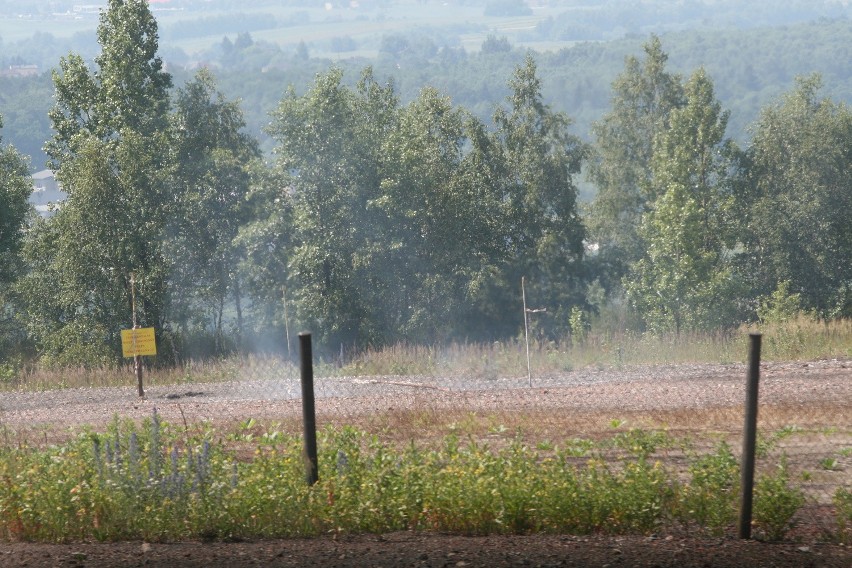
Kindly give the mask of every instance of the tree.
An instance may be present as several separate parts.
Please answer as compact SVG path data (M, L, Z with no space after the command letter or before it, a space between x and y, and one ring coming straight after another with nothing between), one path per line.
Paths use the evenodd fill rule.
M477 309L484 280L495 271L503 226L499 183L491 185L486 180L497 181L485 164L477 162L485 135L483 126L465 111L453 107L449 99L426 87L417 99L401 110L394 129L388 133L382 146L381 195L368 203L368 208L380 210L384 217L374 225L383 229L374 236L369 248L382 297L376 299L387 327L397 338L411 342L445 341L455 333L466 331L480 337L486 325ZM477 153L466 154L465 149L469 142Z
M679 77L666 71L667 54L663 51L660 39L654 35L644 46L645 61L632 57L626 58L624 70L613 83L612 109L592 128L595 139L594 154L589 167L590 178L596 186L597 193L586 217L591 240L598 245L599 260L603 267L605 280L613 287L618 286L629 265L640 259L645 249L638 229L643 215L653 204L656 197L651 164L655 139L667 129L671 112L684 104L683 88Z
M245 121L237 103L228 101L217 89L215 79L208 71L203 70L177 93L172 123L174 153L176 161L173 181L176 200L171 206L174 213L168 227L167 253L171 265L172 312L175 321L187 337L189 325L194 323L204 329L212 319L217 352L224 352L224 308L228 297L232 297L237 315L237 340L242 335L242 312L240 283L237 268L241 254L235 242L240 227L248 221L247 197L251 186L251 168L260 158L260 149L256 140L244 133Z
M715 98L712 82L702 69L694 73L685 86L686 105L671 111L670 128L656 136L651 164L650 193L657 196L648 212L643 215L639 233L648 248L646 254L633 265L625 281L628 297L652 330L658 332L717 328L734 323L739 290L729 257L735 245L731 214L733 199L732 181L736 166L736 148L724 137L728 115Z
M756 295L766 295L787 282L791 293L799 294L803 309L812 309L827 317L852 317L852 225L849 221L849 212L852 208L852 113L848 107L819 97L821 81L818 75L798 79L794 90L763 111L755 127L752 144L748 151L749 163L748 187L741 206L748 212L745 225L747 261L756 278L752 283Z
M342 86L340 70L318 77L315 86L300 98L291 93L281 102L271 131L278 142L278 184L275 223L253 224L243 232L251 259L256 259L253 282L269 282L267 266L287 266L287 296L296 300L299 319L328 343L364 346L402 340L415 342L444 341L459 332L475 338L499 338L516 332L521 318L504 308L516 302L521 275L536 277L539 293L555 307L568 309L577 298L583 231L576 209L576 189L572 183L585 149L579 140L567 133L568 118L544 106L532 59L515 74L510 110L497 110L498 131L491 133L465 110L454 108L448 99L429 87L406 107L400 107L392 87L377 84L368 70L355 90Z
M509 84L511 93L507 100L508 108L499 107L493 116L496 126L495 141L502 149L505 177L501 186L508 225L504 234L509 248L508 256L502 268L503 297L495 300L501 305L510 305L515 302L522 275L530 281L532 298L554 312L553 329L564 331L572 305L583 302L580 287L585 229L577 211L577 190L573 181L587 152L585 145L568 131L571 121L565 114L553 111L542 102L541 85L533 58L528 55L523 65L518 66Z
M235 244L242 252L239 267L239 276L245 294L251 299L251 313L253 329L262 330L262 337L256 337L254 341L269 340L270 336L278 338L285 337L290 317L295 315L290 307L291 299L288 293L289 255L293 248L293 204L289 189L280 173L271 168L260 168L247 196L249 221L240 228ZM273 350L280 349L280 341L276 339L271 343L263 346Z
M69 197L49 223L50 227L33 235L48 242L34 242L29 249L46 255L46 259L28 259L40 269L30 274L29 300L32 328L43 350L61 362L82 363L94 351L101 363L108 353L117 354L119 329L130 324L133 301L131 278L136 281L137 324L156 327L161 338L167 319L168 299L166 289L168 270L162 248L164 223L167 217L168 181L170 173L168 123L170 75L164 72L157 51L157 26L145 0L110 0L99 21L98 38L102 51L95 61L97 71L91 71L79 55L71 54L60 61L60 71L54 73L55 105L49 114L55 133L46 147L58 180ZM68 352L73 345L88 346L80 356ZM161 354L168 345L161 341Z
M0 364L11 349L10 343L17 343L23 339L12 319L14 314L11 286L22 273L21 253L27 221L32 209L28 201L32 188L27 161L17 151L13 146L0 146ZM2 117L0 117L0 128L2 128Z
M376 194L378 186L376 157L377 138L366 137L370 130L364 127L364 101L342 84L342 71L334 69L319 77L310 90L300 98L292 90L284 97L275 113L269 131L278 144L276 150L282 200L289 201L292 212L292 246L288 254L287 278L292 290L299 320L329 344L368 344L375 340L379 332L369 314L370 308L363 298L356 268L357 248L363 238L365 201Z
M2 137L0 137L0 286L5 287L15 280L20 264L20 254L23 242L25 224L31 208L28 202L32 189L28 163L13 146L2 146ZM0 129L4 125L0 117Z

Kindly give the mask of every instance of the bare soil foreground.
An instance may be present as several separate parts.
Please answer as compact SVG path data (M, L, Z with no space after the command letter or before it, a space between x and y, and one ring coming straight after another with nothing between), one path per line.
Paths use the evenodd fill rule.
M308 539L234 543L206 543L196 542L164 544L130 543L54 545L20 543L0 545L0 566L25 566L31 568L68 566L87 567L234 567L441 567L639 567L728 568L751 567L800 568L810 567L847 568L852 564L852 550L842 545L789 543L775 544L729 538L643 537L581 537L550 535L471 537L403 532L384 535L364 535Z

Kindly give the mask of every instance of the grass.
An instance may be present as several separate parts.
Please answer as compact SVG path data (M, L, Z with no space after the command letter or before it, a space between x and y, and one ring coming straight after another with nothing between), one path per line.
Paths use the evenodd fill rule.
M500 448L450 434L432 449L415 443L394 447L363 431L347 427L324 430L320 437L319 484L306 486L299 438L280 431L262 431L250 456L240 456L225 434L208 428L194 431L164 423L156 413L140 425L116 419L104 433L85 432L64 444L48 448L6 447L0 453L0 539L25 541L230 539L309 536L332 532L381 532L399 530L429 530L467 534L518 534L536 532L583 534L647 534L679 526L715 533L735 523L739 468L729 446L722 444L708 455L690 455L685 467L675 468L658 458L659 449L690 444L660 432L631 430L597 441L573 438L541 448L527 445L519 435ZM782 538L801 503L800 491L791 486L782 458L776 471L763 475L757 483L755 524L765 538Z
M663 365L685 363L727 363L744 362L748 351L748 333L763 333L763 360L808 360L852 357L852 320L818 321L805 315L787 322L760 326L744 326L734 331L672 336L591 330L581 343L572 343L570 338L560 342L538 341L531 342L531 364L535 375L555 374L585 368L618 368L634 365ZM379 349L368 349L340 360L336 357L316 365L316 376L418 375L488 379L527 376L527 366L524 345L520 339L487 344L475 343L454 343L443 346L431 346L398 344ZM192 361L181 367L145 370L145 383L151 385L211 382L268 376L298 377L298 367L275 357L247 355L212 361ZM59 388L126 386L133 383L133 368L128 364L117 367L48 369L35 365L10 366L5 362L0 368L0 390L40 390Z
M245 377L257 379L268 377L298 377L298 367L276 357L247 355L216 360L192 360L180 366L159 368L146 366L143 372L144 386L193 384L239 380ZM6 366L6 373L0 373L0 390L40 391L61 388L126 387L136 385L132 362L114 366L51 368L36 364L28 365Z
M615 368L632 365L660 365L684 363L727 363L744 362L748 351L748 334L763 333L763 360L805 360L852 357L852 320L819 321L804 315L787 322L758 326L742 326L736 330L713 333L684 333L678 336L592 330L581 343L572 343L570 338L559 342L535 341L531 343L532 368L536 374L551 374L590 367ZM521 340L488 344L454 344L447 346L420 346L396 345L378 350L366 350L341 367L325 369L330 374L353 375L432 375L490 378L527 375L524 346Z

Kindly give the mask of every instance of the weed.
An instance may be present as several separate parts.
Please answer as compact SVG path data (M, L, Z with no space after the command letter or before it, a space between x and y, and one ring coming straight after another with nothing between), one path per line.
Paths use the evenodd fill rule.
M632 429L627 432L617 434L611 441L613 446L627 451L642 460L646 459L660 447L670 447L673 442L666 432L652 431L647 431L639 429Z
M721 442L715 453L698 457L689 468L690 480L681 490L681 516L717 534L736 519L736 506L739 487L739 465L727 443Z
M591 449L595 448L595 443L589 440L576 438L567 441L560 453L565 457L570 457L574 458L587 456Z
M754 500L753 517L755 525L762 530L766 539L772 541L781 540L789 528L791 520L796 512L801 508L805 501L804 495L801 490L790 486L788 469L786 457L782 457L775 473L761 476L756 482L754 490Z
M773 432L768 436L759 435L756 442L755 454L759 458L766 458L775 450L779 442L795 434L802 432L800 427L793 425L787 425Z
M845 544L852 543L852 491L842 487L837 489L834 495L833 500L836 510L838 529L838 540Z
M431 450L412 443L396 447L380 442L376 436L351 427L328 428L319 434L319 483L306 486L300 439L276 429L266 431L249 419L239 425L238 432L252 431L256 446L252 458L239 460L225 445L229 438L208 429L190 437L185 428L174 428L154 413L140 425L116 418L104 433L86 432L63 445L39 449L23 446L0 448L0 537L9 540L154 540L260 538L309 536L330 532L379 532L420 529L469 534L546 532L623 534L655 532L678 519L717 532L734 522L739 468L730 448L722 442L712 455L689 456L688 479L649 458L657 449L678 443L665 433L632 429L600 442L578 438L529 446L520 435L496 448L451 433ZM781 537L802 501L801 491L791 487L783 459L776 474L762 477L757 484L755 520L768 539ZM835 496L842 527L849 526L852 500L846 492Z

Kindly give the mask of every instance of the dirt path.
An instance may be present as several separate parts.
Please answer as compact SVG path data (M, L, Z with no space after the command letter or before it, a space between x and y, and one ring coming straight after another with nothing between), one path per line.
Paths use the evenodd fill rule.
M356 567L450 567L485 568L508 567L581 567L735 568L748 567L802 568L807 567L848 568L852 562L852 549L836 544L773 544L727 538L639 537L580 537L552 535L468 537L422 533L393 533L386 535L366 535L237 543L174 543L160 544L134 543L57 545L25 544L0 545L0 566L23 566L34 568L65 566L170 568L175 567L196 567L200 568L301 567L351 568Z

